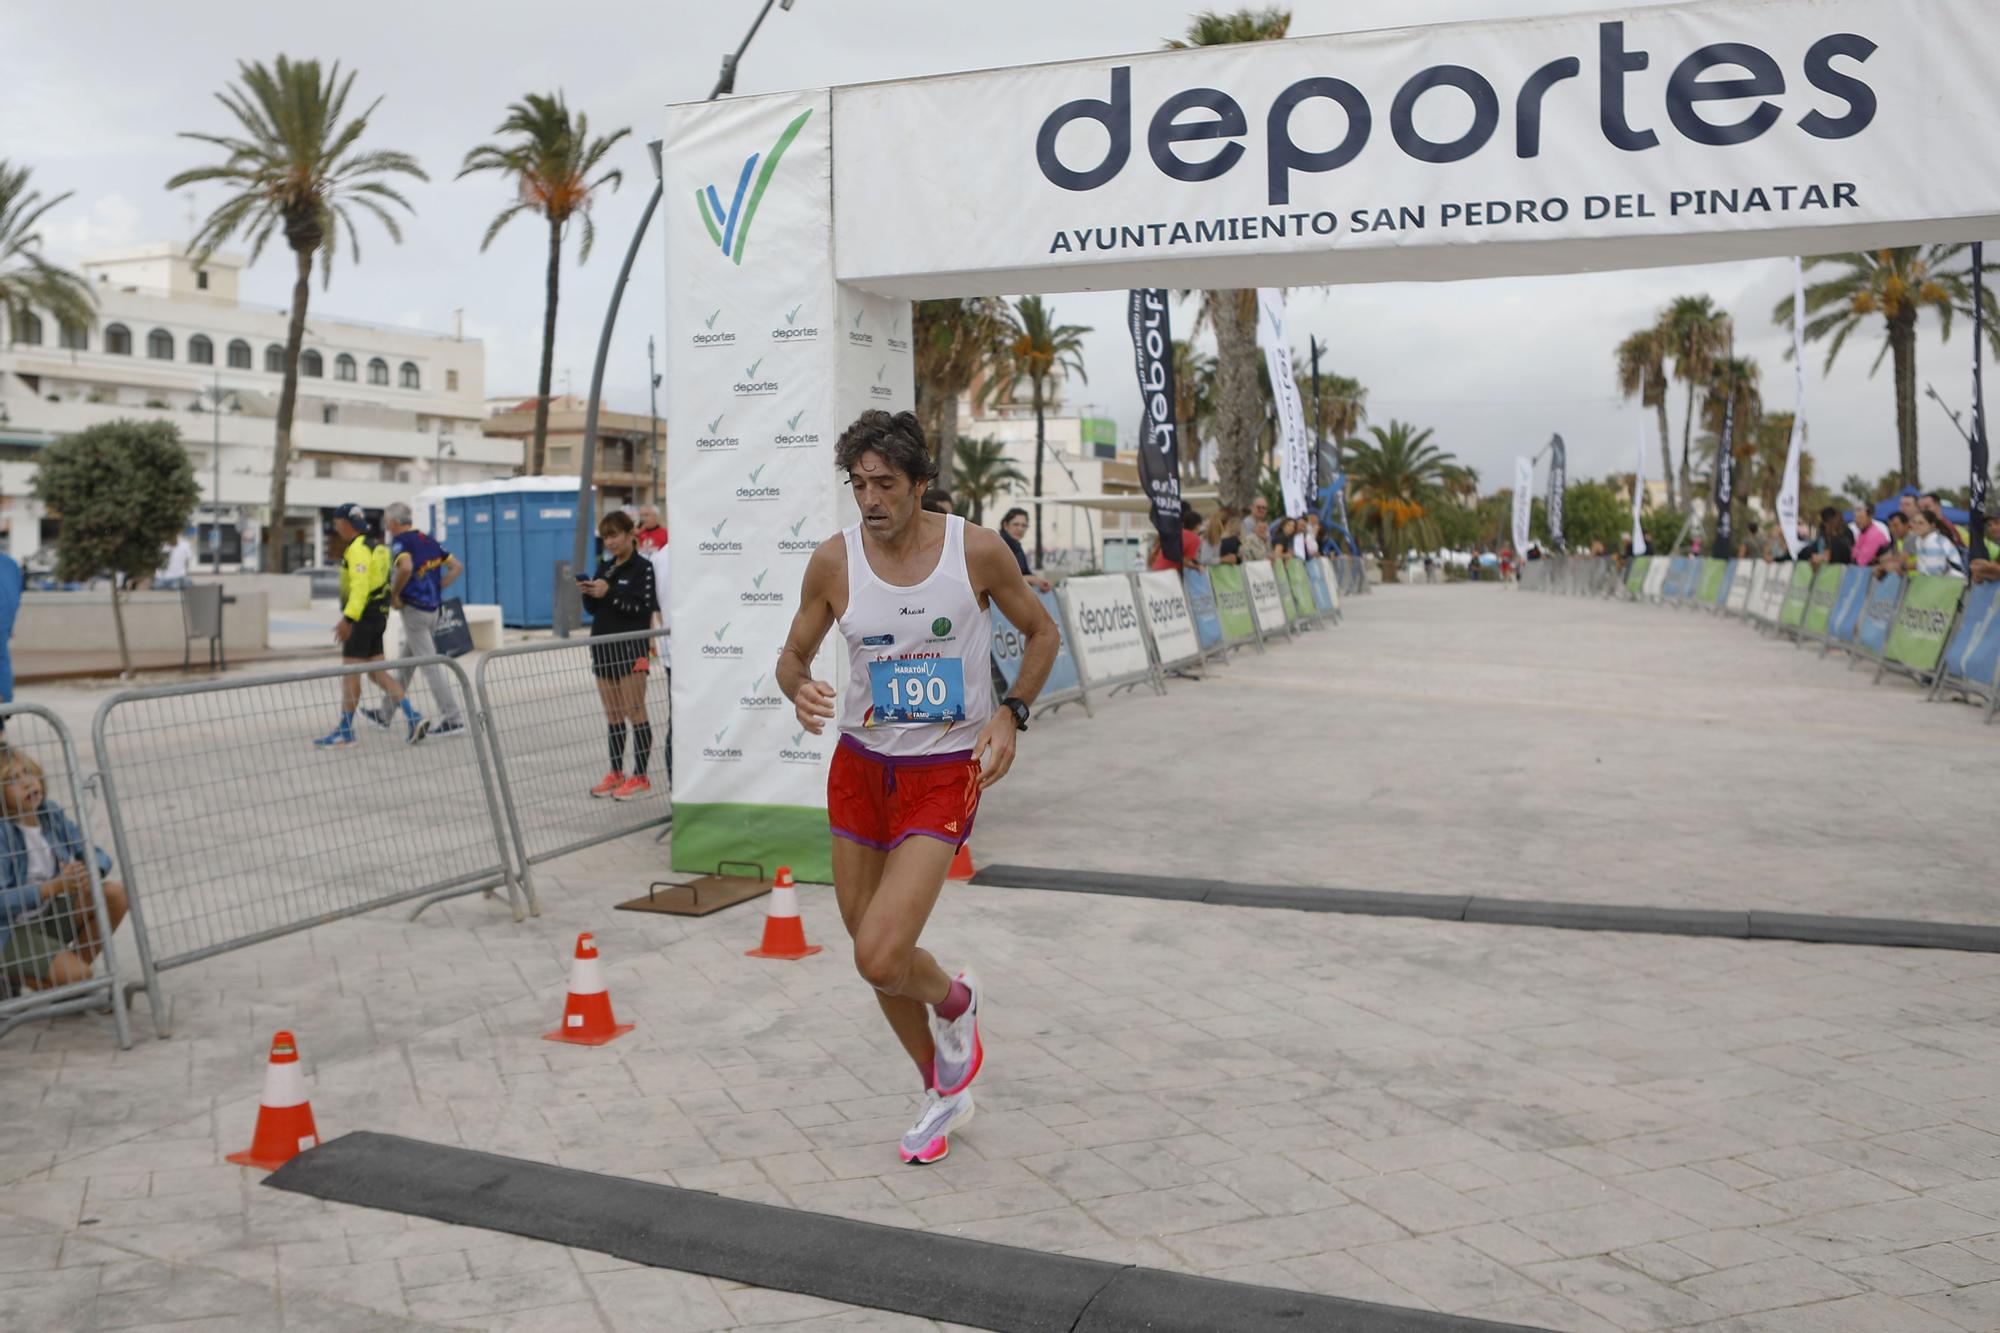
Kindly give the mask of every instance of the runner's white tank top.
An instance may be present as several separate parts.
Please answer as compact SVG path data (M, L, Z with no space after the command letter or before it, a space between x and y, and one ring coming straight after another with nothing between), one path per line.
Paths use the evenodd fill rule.
M990 662L991 618L972 587L965 555L963 517L947 514L945 543L935 570L922 582L905 588L878 579L867 558L860 524L845 529L848 595L846 608L838 623L848 647L850 674L838 717L840 730L874 753L901 758L970 750L995 709ZM870 662L923 657L957 657L963 670L965 721L949 723L873 725Z

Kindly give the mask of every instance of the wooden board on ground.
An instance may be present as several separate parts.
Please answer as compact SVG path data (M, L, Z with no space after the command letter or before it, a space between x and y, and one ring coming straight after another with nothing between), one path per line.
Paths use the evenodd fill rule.
M766 879L723 875L708 875L683 883L653 882L646 895L617 905L617 909L688 916L704 916L768 893L771 886Z

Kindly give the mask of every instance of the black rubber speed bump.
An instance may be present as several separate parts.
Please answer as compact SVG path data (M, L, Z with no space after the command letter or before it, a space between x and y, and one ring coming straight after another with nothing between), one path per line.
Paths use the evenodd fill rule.
M342 1136L303 1153L264 1181L269 1186L318 1198L473 1226L613 1255L623 1259L866 1307L1011 1333L1166 1333L1201 1330L1369 1333L1537 1333L1519 1326L1120 1265L769 1205L362 1131Z

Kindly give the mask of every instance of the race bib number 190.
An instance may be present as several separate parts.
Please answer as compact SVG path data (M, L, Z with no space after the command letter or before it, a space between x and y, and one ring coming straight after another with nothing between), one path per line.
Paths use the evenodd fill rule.
M879 660L869 663L873 725L936 724L962 721L966 718L963 661L959 657Z

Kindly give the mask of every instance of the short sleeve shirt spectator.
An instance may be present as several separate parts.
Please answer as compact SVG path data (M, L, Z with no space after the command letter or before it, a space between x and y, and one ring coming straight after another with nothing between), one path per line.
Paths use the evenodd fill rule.
M398 562L405 553L411 557L412 573L401 594L404 603L419 610L434 611L439 608L441 597L441 575L449 556L443 548L423 532L413 529L393 537L391 544L392 562Z

